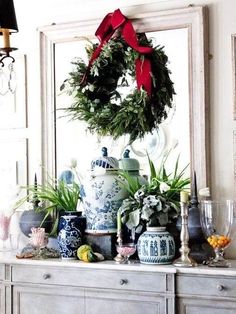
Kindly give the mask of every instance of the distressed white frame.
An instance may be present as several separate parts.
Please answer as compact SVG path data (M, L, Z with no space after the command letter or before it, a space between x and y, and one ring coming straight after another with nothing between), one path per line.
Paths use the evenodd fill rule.
M143 32L183 28L188 28L189 60L189 93L190 115L190 144L191 170L196 170L198 187L202 188L210 185L210 166L209 123L209 105L208 60L208 20L207 7L201 6L191 7L161 11L153 11L142 13L137 13L128 16L133 22L136 31ZM102 19L91 19L77 22L54 24L39 28L40 42L41 82L42 100L42 139L43 163L48 172L54 175L56 172L56 135L55 104L55 70L54 66L55 54L55 45L59 43L78 40L78 37L93 37L96 30Z

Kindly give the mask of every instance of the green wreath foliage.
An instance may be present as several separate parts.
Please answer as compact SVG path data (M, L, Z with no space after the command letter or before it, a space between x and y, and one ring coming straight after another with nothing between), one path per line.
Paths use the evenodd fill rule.
M153 48L153 53L145 57L150 58L152 71L151 75L152 81L152 93L150 98L144 89L133 88L123 99L119 91L121 87L127 87L129 84L127 78L127 73L134 83L135 81L135 61L139 54L125 42L120 35L111 39L103 47L99 56L93 63L87 76L86 82L81 82L87 70L87 65L81 58L77 58L72 62L73 68L68 77L61 86L61 90L69 93L73 98L73 103L70 107L65 109L70 116L72 120L80 119L87 122L87 125L90 132L103 136L109 135L116 139L121 136L129 134L130 138L130 143L157 128L160 123L167 118L168 112L172 105L173 95L175 94L173 84L170 78L170 71L167 66L168 60L163 47L159 46L153 47L152 39L148 39L142 34L139 38L139 43L143 46L148 46ZM90 42L86 49L89 59L98 45ZM145 56L140 55L141 59Z

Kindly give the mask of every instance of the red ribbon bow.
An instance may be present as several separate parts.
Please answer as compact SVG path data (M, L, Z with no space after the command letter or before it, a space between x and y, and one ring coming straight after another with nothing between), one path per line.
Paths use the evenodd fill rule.
M98 39L99 39L100 43L94 52L89 62L88 71L94 61L99 55L104 44L106 44L108 41L119 27L122 27L121 33L127 44L137 51L142 54L148 54L152 53L153 49L152 47L139 46L135 31L131 22L123 15L119 9L117 9L112 13L108 13L103 20L99 26L95 34ZM138 57L135 62L136 70L136 79L138 90L143 86L147 92L150 97L152 85L150 71L151 73L151 64L149 59L145 58L142 60ZM84 77L82 81L84 81Z

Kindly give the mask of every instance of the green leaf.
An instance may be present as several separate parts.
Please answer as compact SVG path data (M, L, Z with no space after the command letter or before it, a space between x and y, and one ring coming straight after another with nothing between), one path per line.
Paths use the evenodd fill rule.
M59 221L59 216L58 214L54 222L53 227L50 233L50 236L57 236L58 225Z
M151 182L155 177L156 179L157 174L155 168L155 167L148 154L149 153L147 153L149 165L150 173L150 178Z
M129 192L130 196L132 196L133 197L136 192L140 189L142 185L140 182L138 177L132 176L126 171L119 171L119 175L125 180L118 179L119 184L123 187Z
M128 219L126 223L126 224L129 229L132 229L138 226L140 221L140 211L141 210L138 209L134 210L135 211L129 213Z
M169 221L168 218L168 213L167 213L161 212L163 213L160 213L158 217L160 225L162 226L166 226Z
M154 212L154 209L150 208L142 208L141 215L141 219L148 221Z
M179 154L176 161L175 166L174 174L174 178L176 178L177 175L179 162L180 154Z

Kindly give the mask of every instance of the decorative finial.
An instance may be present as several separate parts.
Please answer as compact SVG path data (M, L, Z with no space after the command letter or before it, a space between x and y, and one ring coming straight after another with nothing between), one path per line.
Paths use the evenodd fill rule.
M194 191L194 196L197 197L197 185L196 176L196 172L194 169L194 186L193 193Z
M131 150L127 149L124 151L123 158L130 158L129 153L131 152L129 151Z
M37 191L37 175L35 172L34 183L34 190Z
M107 157L108 155L108 151L106 147L102 147L102 155L103 157Z
M193 173L193 177L192 180L193 180L191 192L191 202L190 200L191 207L197 207L199 203L198 200L197 185L196 175L196 171L194 169Z
M38 199L37 190L38 185L37 182L37 175L35 172L34 183L34 193L32 202L33 204L33 208L34 210L37 209L40 202Z

